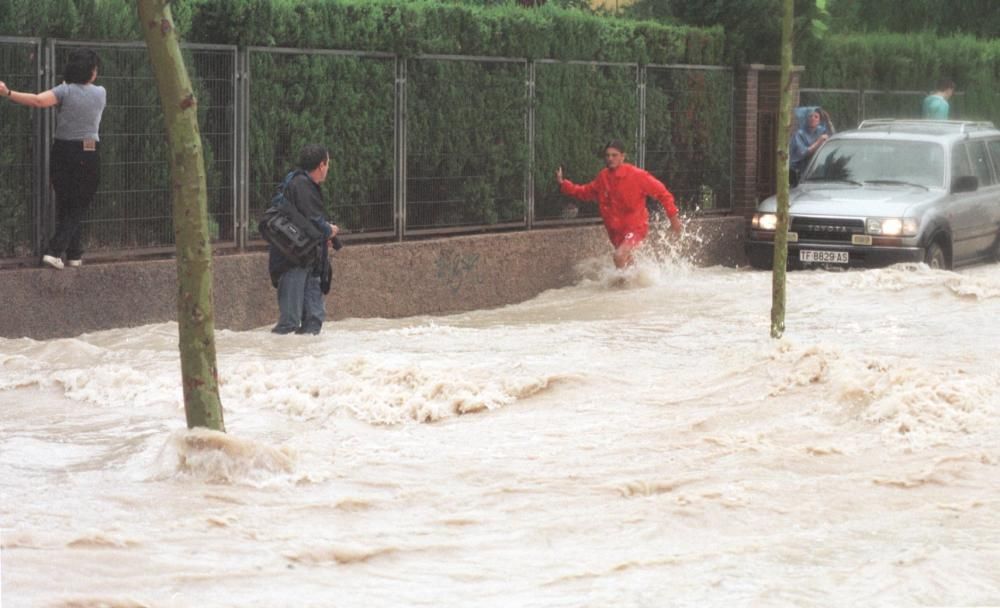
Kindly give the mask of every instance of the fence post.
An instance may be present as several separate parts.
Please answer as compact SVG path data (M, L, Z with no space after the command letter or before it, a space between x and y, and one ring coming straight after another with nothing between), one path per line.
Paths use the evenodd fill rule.
M526 219L526 226L529 230L534 227L535 213L535 193L534 174L536 161L535 155L535 60L529 60L526 65L526 73L527 77L526 86L526 135L528 150L528 160L526 168L525 185Z
M236 51L235 100L235 122L236 127L235 142L235 178L236 182L234 192L234 238L238 250L245 251L249 241L250 225L249 194L249 106L250 102L249 63L249 50L245 47Z
M646 91L647 75L646 66L641 65L637 67L636 79L637 81L637 87L638 121L636 139L636 162L638 167L645 168L646 162Z
M39 148L41 163L38 177L40 190L39 199L40 206L38 224L40 228L38 235L38 257L42 254L50 234L53 232L55 223L54 202L54 196L49 181L51 158L50 144L54 131L54 112L47 110L41 110L39 117L40 135ZM55 86L55 71L56 41L51 38L45 46L44 63L40 76L40 85L37 90L48 90Z
M398 241L403 241L405 236L407 203L406 198L406 168L407 152L406 129L406 79L407 75L406 66L407 60L397 54L395 61L395 98L394 153L395 157L394 168L393 198L394 204L394 227Z
M32 251L35 258L40 257L47 242L48 226L46 219L47 202L49 157L47 121L44 113L40 111L32 124L33 134L32 159L34 167L42 167L35 173L32 185ZM51 47L44 48L41 39L35 39L34 43L36 52L35 67L34 91L45 91L43 79L50 61Z
M730 213L734 213L738 210L735 201L735 178L737 166L735 161L736 149L736 110L737 96L736 85L737 79L736 70L729 71L730 77L730 103L731 113L730 117L729 148L730 152L729 157L729 203Z

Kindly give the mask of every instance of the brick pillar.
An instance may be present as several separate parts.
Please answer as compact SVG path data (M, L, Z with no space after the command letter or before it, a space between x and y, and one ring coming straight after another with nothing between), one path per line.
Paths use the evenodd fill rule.
M780 105L780 67L751 64L741 67L736 76L734 135L733 213L749 217L759 201L775 193L775 176L777 141L777 118ZM801 67L793 67L790 85L794 100L793 105L797 105Z
M747 216L751 214L756 202L757 156L757 125L759 69L763 67L758 65L747 65L738 70L735 78L734 105L733 195L733 213Z

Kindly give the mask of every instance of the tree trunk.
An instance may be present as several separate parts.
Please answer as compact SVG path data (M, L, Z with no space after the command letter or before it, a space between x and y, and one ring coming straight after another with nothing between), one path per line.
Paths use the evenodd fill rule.
M163 110L169 149L178 285L177 297L180 357L187 428L203 427L224 432L223 412L219 396L214 331L214 311L212 287L212 254L207 222L207 190L196 102L174 27L168 0L136 0L139 20L156 80Z
M777 224L774 239L774 253L772 283L772 301L770 334L772 338L781 338L785 328L786 276L787 271L789 212L789 139L792 114L791 73L792 67L792 36L794 12L793 0L783 0L781 62L781 91L778 127L778 141L776 174L777 196Z

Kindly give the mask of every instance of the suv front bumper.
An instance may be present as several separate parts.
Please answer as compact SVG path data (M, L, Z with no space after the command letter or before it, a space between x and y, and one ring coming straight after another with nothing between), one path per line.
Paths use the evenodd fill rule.
M861 268L874 268L888 266L899 263L915 263L924 262L925 254L923 248L900 246L861 246L855 245L800 242L789 242L788 247L788 268L842 267ZM752 233L746 244L746 252L750 263L753 267L770 269L773 265L774 243L769 239L761 239ZM848 260L847 264L802 262L799 255L802 250L829 252L847 252Z

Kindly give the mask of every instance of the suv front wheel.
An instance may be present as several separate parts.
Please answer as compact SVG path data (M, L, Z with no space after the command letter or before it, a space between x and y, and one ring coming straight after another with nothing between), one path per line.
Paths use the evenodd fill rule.
M932 269L947 269L947 262L944 252L938 243L932 243L927 249L925 255L925 263Z

